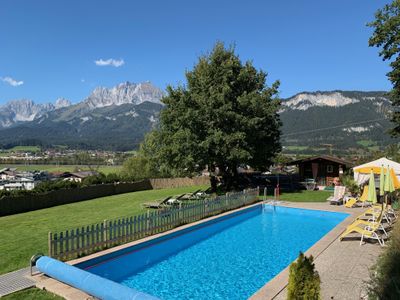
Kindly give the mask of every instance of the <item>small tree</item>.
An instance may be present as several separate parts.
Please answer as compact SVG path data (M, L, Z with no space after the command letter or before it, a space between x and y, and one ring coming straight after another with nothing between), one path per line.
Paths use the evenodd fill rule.
M308 257L304 256L303 252L300 252L298 259L290 265L288 289L287 300L316 300L321 299L320 292L320 278L318 273L315 269L312 256Z

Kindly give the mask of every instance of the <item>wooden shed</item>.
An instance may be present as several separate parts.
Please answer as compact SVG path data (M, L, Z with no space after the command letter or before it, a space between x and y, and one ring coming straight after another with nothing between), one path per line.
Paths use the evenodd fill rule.
M334 179L337 178L344 173L344 172L352 167L352 163L348 161L332 156L323 155L306 158L290 162L288 165L297 165L298 167L300 180L304 181L308 179L314 179L317 185L326 186L332 186L334 183Z

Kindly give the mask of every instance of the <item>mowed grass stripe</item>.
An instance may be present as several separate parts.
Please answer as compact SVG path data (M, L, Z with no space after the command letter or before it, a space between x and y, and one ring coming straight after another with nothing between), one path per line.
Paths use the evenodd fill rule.
M52 172L73 172L78 169L81 170L87 170L89 169L87 165L50 165L52 164L47 165L43 164L37 165L33 164L29 165L19 164L0 164L0 169L8 167L17 168L18 171L36 171L36 170ZM119 165L115 166L107 166L103 165L99 167L98 171L105 174L114 173L120 173L123 167Z
M149 202L169 196L194 191L198 189L205 189L209 186L193 186L191 187L173 188L167 189L142 191L111 196L34 211L10 216L0 217L0 274L4 273L28 266L30 257L34 254L39 253L47 253L47 239L49 231L56 232L100 222L106 219L114 219L124 216L133 216L146 212L141 203Z

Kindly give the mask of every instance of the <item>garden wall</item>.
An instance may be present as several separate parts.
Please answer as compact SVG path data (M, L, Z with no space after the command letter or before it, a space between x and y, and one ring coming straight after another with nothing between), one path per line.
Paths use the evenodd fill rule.
M14 214L36 210L66 204L119 194L145 190L198 185L204 185L209 183L209 177L199 177L197 178L172 178L143 180L136 182L128 183L108 184L96 185L71 189L62 189L40 194L32 194L13 196L14 195L0 197L0 216L4 216Z
M206 185L210 184L210 178L207 176L201 176L203 177L183 178L168 178L150 179L150 183L153 189L173 188L197 185Z

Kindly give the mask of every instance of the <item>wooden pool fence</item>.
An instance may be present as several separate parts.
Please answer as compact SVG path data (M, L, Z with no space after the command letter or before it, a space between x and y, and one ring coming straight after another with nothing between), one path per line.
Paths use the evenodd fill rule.
M121 218L114 220L104 220L103 222L56 233L49 232L48 239L48 248L49 256L62 260L66 260L76 258L106 249L111 247L129 242L172 229L181 225L193 222L256 202L258 200L259 188L254 189L247 189L241 192L230 193L211 199L198 200L186 203L184 202L177 206L171 206L153 211L148 210L146 213L134 216Z

